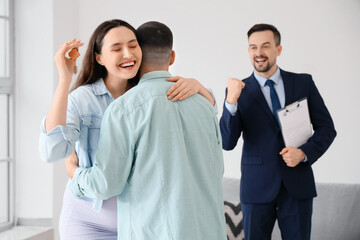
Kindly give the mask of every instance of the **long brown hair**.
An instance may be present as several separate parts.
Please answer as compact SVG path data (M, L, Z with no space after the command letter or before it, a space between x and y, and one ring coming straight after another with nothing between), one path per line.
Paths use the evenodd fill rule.
M101 50L103 45L103 40L108 31L113 28L123 26L134 32L136 37L136 32L135 28L128 23L122 20L116 19L112 20L106 21L102 23L96 28L91 37L89 43L88 47L86 51L82 65L82 68L76 81L72 89L73 91L80 86L91 84L95 82L100 78L105 79L107 75L107 71L105 67L99 64L96 60L96 54L101 54ZM133 78L128 80L134 85L138 84L139 79L138 74Z

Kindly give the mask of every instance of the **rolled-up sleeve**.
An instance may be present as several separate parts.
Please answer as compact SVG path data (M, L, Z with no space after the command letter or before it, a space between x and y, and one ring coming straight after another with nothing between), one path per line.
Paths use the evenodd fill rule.
M77 181L71 181L70 184L70 188L72 192L75 196L79 198L84 196L83 192L82 191L77 183ZM80 174L85 170L86 170L86 168L78 167L75 171L73 177L73 179L77 179Z
M74 112L74 104L69 100L67 115L67 122L66 126L61 126L59 125L50 131L46 133L45 125L46 117L42 120L40 128L39 147L40 157L43 161L48 162L54 162L65 158L69 156L74 151L75 143L78 139L80 134L80 119L79 115Z

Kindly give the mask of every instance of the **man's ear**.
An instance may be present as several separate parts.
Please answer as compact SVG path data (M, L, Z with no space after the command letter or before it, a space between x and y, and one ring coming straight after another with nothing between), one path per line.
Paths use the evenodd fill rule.
M169 65L170 66L174 63L175 59L175 52L176 51L172 50L170 58Z
M99 64L103 66L104 65L101 60L101 56L99 54L95 53L96 60Z
M282 51L282 45L278 45L280 46L277 46L277 56L281 56L280 55Z

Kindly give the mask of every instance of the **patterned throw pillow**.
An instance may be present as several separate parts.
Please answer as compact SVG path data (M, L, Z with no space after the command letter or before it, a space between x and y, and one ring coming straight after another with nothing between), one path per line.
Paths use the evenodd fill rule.
M228 240L243 240L244 238L244 232L242 226L242 220L243 218L241 210L241 206L240 202L236 202L224 201L224 207L226 223L226 228L227 236Z

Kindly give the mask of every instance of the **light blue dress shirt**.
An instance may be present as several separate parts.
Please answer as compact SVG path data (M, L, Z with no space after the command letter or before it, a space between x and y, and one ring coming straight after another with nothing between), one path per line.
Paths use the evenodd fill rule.
M102 199L117 195L118 211L118 239L137 240L226 240L222 189L223 161L221 135L215 110L206 99L197 94L183 101L173 102L167 99L166 92L173 83L168 82L164 79L171 76L167 71L155 71L144 75L137 86L133 88L112 103L105 112L102 123L98 148L95 165L91 168L78 168L71 183L71 190L78 196L85 196Z
M79 166L84 167L92 167L95 161L95 154L100 134L101 121L105 111L108 106L114 99L106 87L102 78L95 82L96 83L81 86L70 93L68 99L66 126L58 126L47 133L45 129L45 117L42 121L40 135L39 144L40 156L43 161L48 162L53 162L64 159L70 156L75 148L79 162ZM93 202L93 209L99 211L102 204L102 200L94 200L87 198L82 199Z

